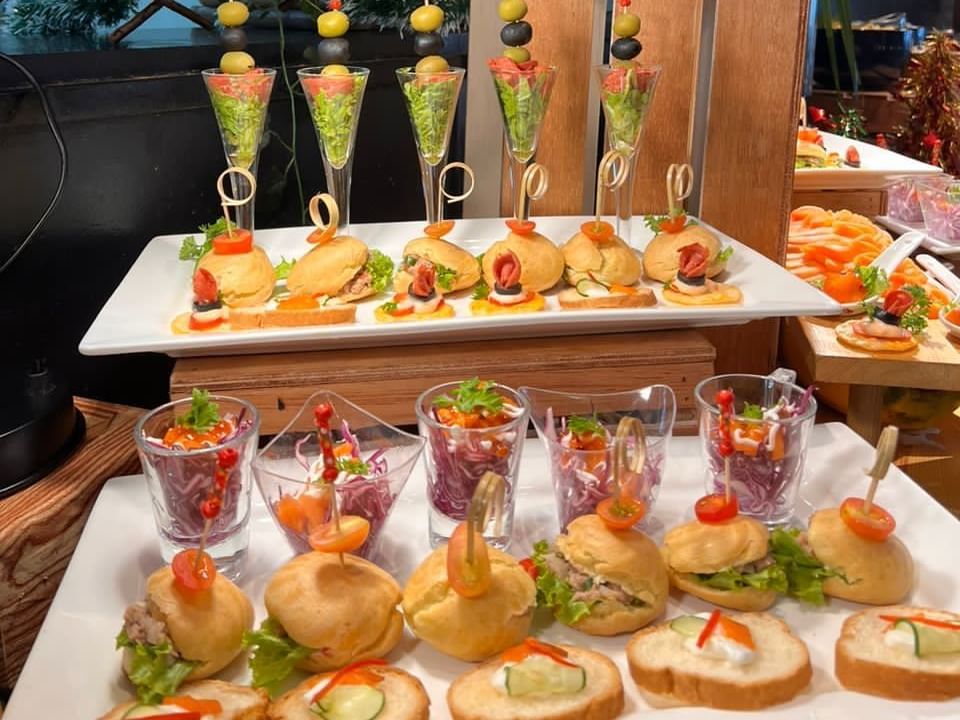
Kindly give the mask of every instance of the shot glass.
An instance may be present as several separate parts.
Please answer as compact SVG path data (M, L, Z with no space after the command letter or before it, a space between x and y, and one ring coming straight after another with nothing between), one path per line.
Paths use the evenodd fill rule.
M260 421L256 407L242 400L225 396L211 395L209 400L217 405L220 417L231 417L236 429L215 446L194 450L179 450L166 447L162 441L166 431L176 424L176 418L190 410L190 398L169 403L145 414L136 425L134 436L150 495L163 558L168 564L180 550L198 547L205 522L199 507L212 488L218 451L230 448L238 452L240 458L229 474L220 513L213 521L205 549L223 575L233 580L240 578L249 540L250 496L253 480L252 463L257 451Z

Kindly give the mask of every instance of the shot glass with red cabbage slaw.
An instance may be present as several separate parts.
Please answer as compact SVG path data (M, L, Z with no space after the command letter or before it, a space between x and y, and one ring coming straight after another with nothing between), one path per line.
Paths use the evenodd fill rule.
M924 223L927 233L935 239L953 245L960 245L960 179L944 175L916 181L916 185Z
M258 455L253 465L258 487L275 523L296 554L311 551L310 533L333 520L328 493L321 491L323 459L314 421L314 408L321 403L328 403L333 409L330 425L339 474L333 485L341 515L356 515L364 518L371 524L367 540L355 553L367 559L377 560L383 528L423 449L424 440L397 428L332 392L320 390L309 398L285 427Z
M812 387L805 389L772 376L729 374L709 378L696 385L695 394L699 412L699 433L702 457L705 468L705 485L707 494L724 492L725 461L720 453L719 410L715 402L717 391L731 388L735 397L734 414L731 424L731 437L735 452L730 458L731 489L738 499L740 512L770 525L783 525L791 519L805 467L807 448L817 409Z
M482 531L487 543L502 550L510 545L516 495L517 476L528 422L529 411L525 399L513 389L490 381L474 378L460 383L447 383L430 388L417 399L416 408L420 435L427 440L425 460L429 517L429 537L432 548L446 542L460 523L464 521L474 491L485 472L491 471L503 476L505 483L504 512L498 533L492 521Z
M216 413L204 419L206 432L193 434L191 442L184 442L184 419L195 415L196 398L173 401L145 414L136 425L134 436L150 494L164 562L170 563L177 552L198 546L205 522L199 506L207 497L213 483L217 453L228 448L236 449L240 458L229 474L220 514L213 520L205 551L211 555L221 573L234 581L241 575L249 540L250 497L253 480L251 465L258 448L260 417L254 405L239 399L203 393L206 412Z
M905 176L893 179L887 186L887 194L888 198L887 213L890 218L908 224L922 226L924 221L919 195L916 184L918 179L913 176Z
M626 478L626 486L646 507L645 519L651 517L666 469L666 457L676 413L675 395L667 385L654 385L635 390L602 394L585 394L567 393L522 386L518 391L526 397L531 409L531 419L547 451L557 506L558 519L562 531L575 518L594 512L597 504L614 493L611 472L614 434L622 417L634 417L643 423L647 441L646 460L640 473Z

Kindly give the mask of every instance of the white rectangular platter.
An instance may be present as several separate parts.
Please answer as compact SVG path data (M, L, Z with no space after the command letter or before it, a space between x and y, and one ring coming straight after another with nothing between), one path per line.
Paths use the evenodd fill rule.
M416 323L377 324L373 319L374 308L391 297L386 294L360 302L355 324L236 332L176 335L169 329L172 318L190 308L192 263L177 260L182 235L156 237L149 243L87 331L78 348L84 355L105 355L138 352L163 352L175 357L303 350L552 335L575 335L606 332L741 324L765 317L836 314L841 310L834 302L769 259L719 232L724 245L732 244L735 249L723 280L741 287L744 299L740 306L671 307L660 300L660 287L651 282L659 302L652 308L578 311L560 311L556 298L557 289L547 293L548 310L537 313L476 317L469 313L470 291L449 300L458 314L454 318ZM353 225L352 233L399 262L406 242L422 234L423 222ZM460 220L448 238L477 255L508 233L501 219ZM257 231L256 239L274 262L299 257L307 251L307 227ZM537 218L538 230L560 244L573 235L586 218L576 217ZM638 218L634 218L634 243L641 249L653 235Z
M101 492L46 619L12 695L3 720L91 720L130 696L114 643L126 605L142 598L146 577L162 564L143 476L112 479ZM783 618L808 645L814 672L811 686L788 705L756 713L733 713L694 708L651 710L637 693L626 664L624 649L628 636L605 638L587 636L557 624L535 630L548 641L579 644L608 654L621 669L626 695L625 718L658 717L677 719L764 717L797 720L848 720L853 717L889 720L960 717L960 700L947 703L909 703L888 701L843 690L834 678L834 645L844 618L861 606L835 600L823 608L806 607L793 600L780 600L771 611ZM898 535L912 551L916 566L916 586L910 601L919 605L960 610L960 582L955 555L960 543L960 522L896 468L892 468L877 494L877 501L896 515ZM872 463L873 449L845 425L834 423L815 427L810 441L807 476L801 489L797 516L804 521L815 507L837 506L847 495L864 493L867 484L861 470ZM429 552L424 470L421 463L413 472L386 527L379 563L402 583ZM512 553L521 557L529 553L535 541L556 536L557 522L545 451L537 440L528 440L522 457ZM665 529L692 518L691 505L703 492L704 484L697 437L672 439L662 490L648 525L651 536L660 543ZM254 490L251 540L246 577L240 584L255 604L258 624L265 616L261 599L270 574L293 555ZM421 678L431 698L431 718L449 719L444 693L451 682L472 666L439 654L406 632L403 641L387 658ZM688 597L670 599L665 617L711 609L706 603ZM222 673L222 678L243 683L250 679L245 663L240 659Z
M852 145L858 150L862 164L858 169L844 165L838 168L804 168L795 170L794 183L794 190L843 189L858 189L867 190L884 188L895 177L907 175L938 175L943 173L941 168L918 161L869 143L863 142L826 132L822 132L825 149L829 152L837 152L842 159L848 147Z
M902 234L913 231L919 231L925 233L921 245L935 254L946 257L955 257L960 256L960 244L952 244L936 238L926 232L925 224L916 224L906 223L886 215L881 215L874 218L876 222L895 232Z

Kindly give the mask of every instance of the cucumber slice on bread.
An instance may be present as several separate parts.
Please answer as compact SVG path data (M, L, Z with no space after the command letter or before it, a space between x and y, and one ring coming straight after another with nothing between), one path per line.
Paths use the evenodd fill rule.
M960 653L960 629L952 629L933 626L924 623L903 619L895 622L894 629L910 632L914 638L914 652L919 657L925 657L933 655Z
M312 706L311 711L324 720L374 720L382 711L385 705L385 696L383 692L375 687L364 685L341 685L336 687Z
M698 638L706 625L706 620L697 616L688 615L678 617L671 621L670 626L671 629L686 637Z
M505 685L509 695L515 697L536 694L569 694L578 692L586 686L586 672L582 666L572 667L560 664L545 656L533 655L514 665L505 667L506 681Z

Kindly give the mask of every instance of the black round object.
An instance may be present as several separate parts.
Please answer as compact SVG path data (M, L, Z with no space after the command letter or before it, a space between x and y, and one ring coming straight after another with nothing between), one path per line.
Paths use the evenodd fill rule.
M346 62L350 59L350 48L348 39L342 38L325 38L317 44L317 62L322 65L333 64L342 64Z
M194 302L192 306L194 312L204 312L212 310L219 309L222 307L222 302L218 300L208 303L202 303Z
M439 33L435 32L427 33L417 32L414 36L414 52L419 56L428 56L441 54L443 47L443 40Z
M510 288L506 288L502 286L497 282L496 282L494 287L494 291L498 294L508 296L513 295L517 295L521 294L522 290L522 286L518 283Z
M413 289L413 282L408 287L408 294L422 301L428 301L436 297L436 288L431 288L429 294L425 296L421 296L415 293Z
M531 24L525 21L517 21L506 24L501 30L500 36L502 44L512 47L519 47L527 44L532 40L533 30Z
M613 42L611 46L611 53L616 59L623 60L630 60L638 56L642 50L642 46L640 42L634 38L629 37L627 38L620 38Z
M220 35L221 43L226 51L243 51L247 46L247 36L245 30L241 27L229 27L223 29Z
M71 392L64 381L48 370L44 362L38 361L30 368L0 368L0 393L4 399L0 406L0 498L6 497L38 481L63 462L84 438L85 426L82 414L75 409Z
M898 316L883 309L879 309L876 313L874 317L880 321L893 326L899 326L900 320Z
M687 285L697 287L705 285L706 277L705 275L694 277L688 277L679 272L678 273L678 279Z

